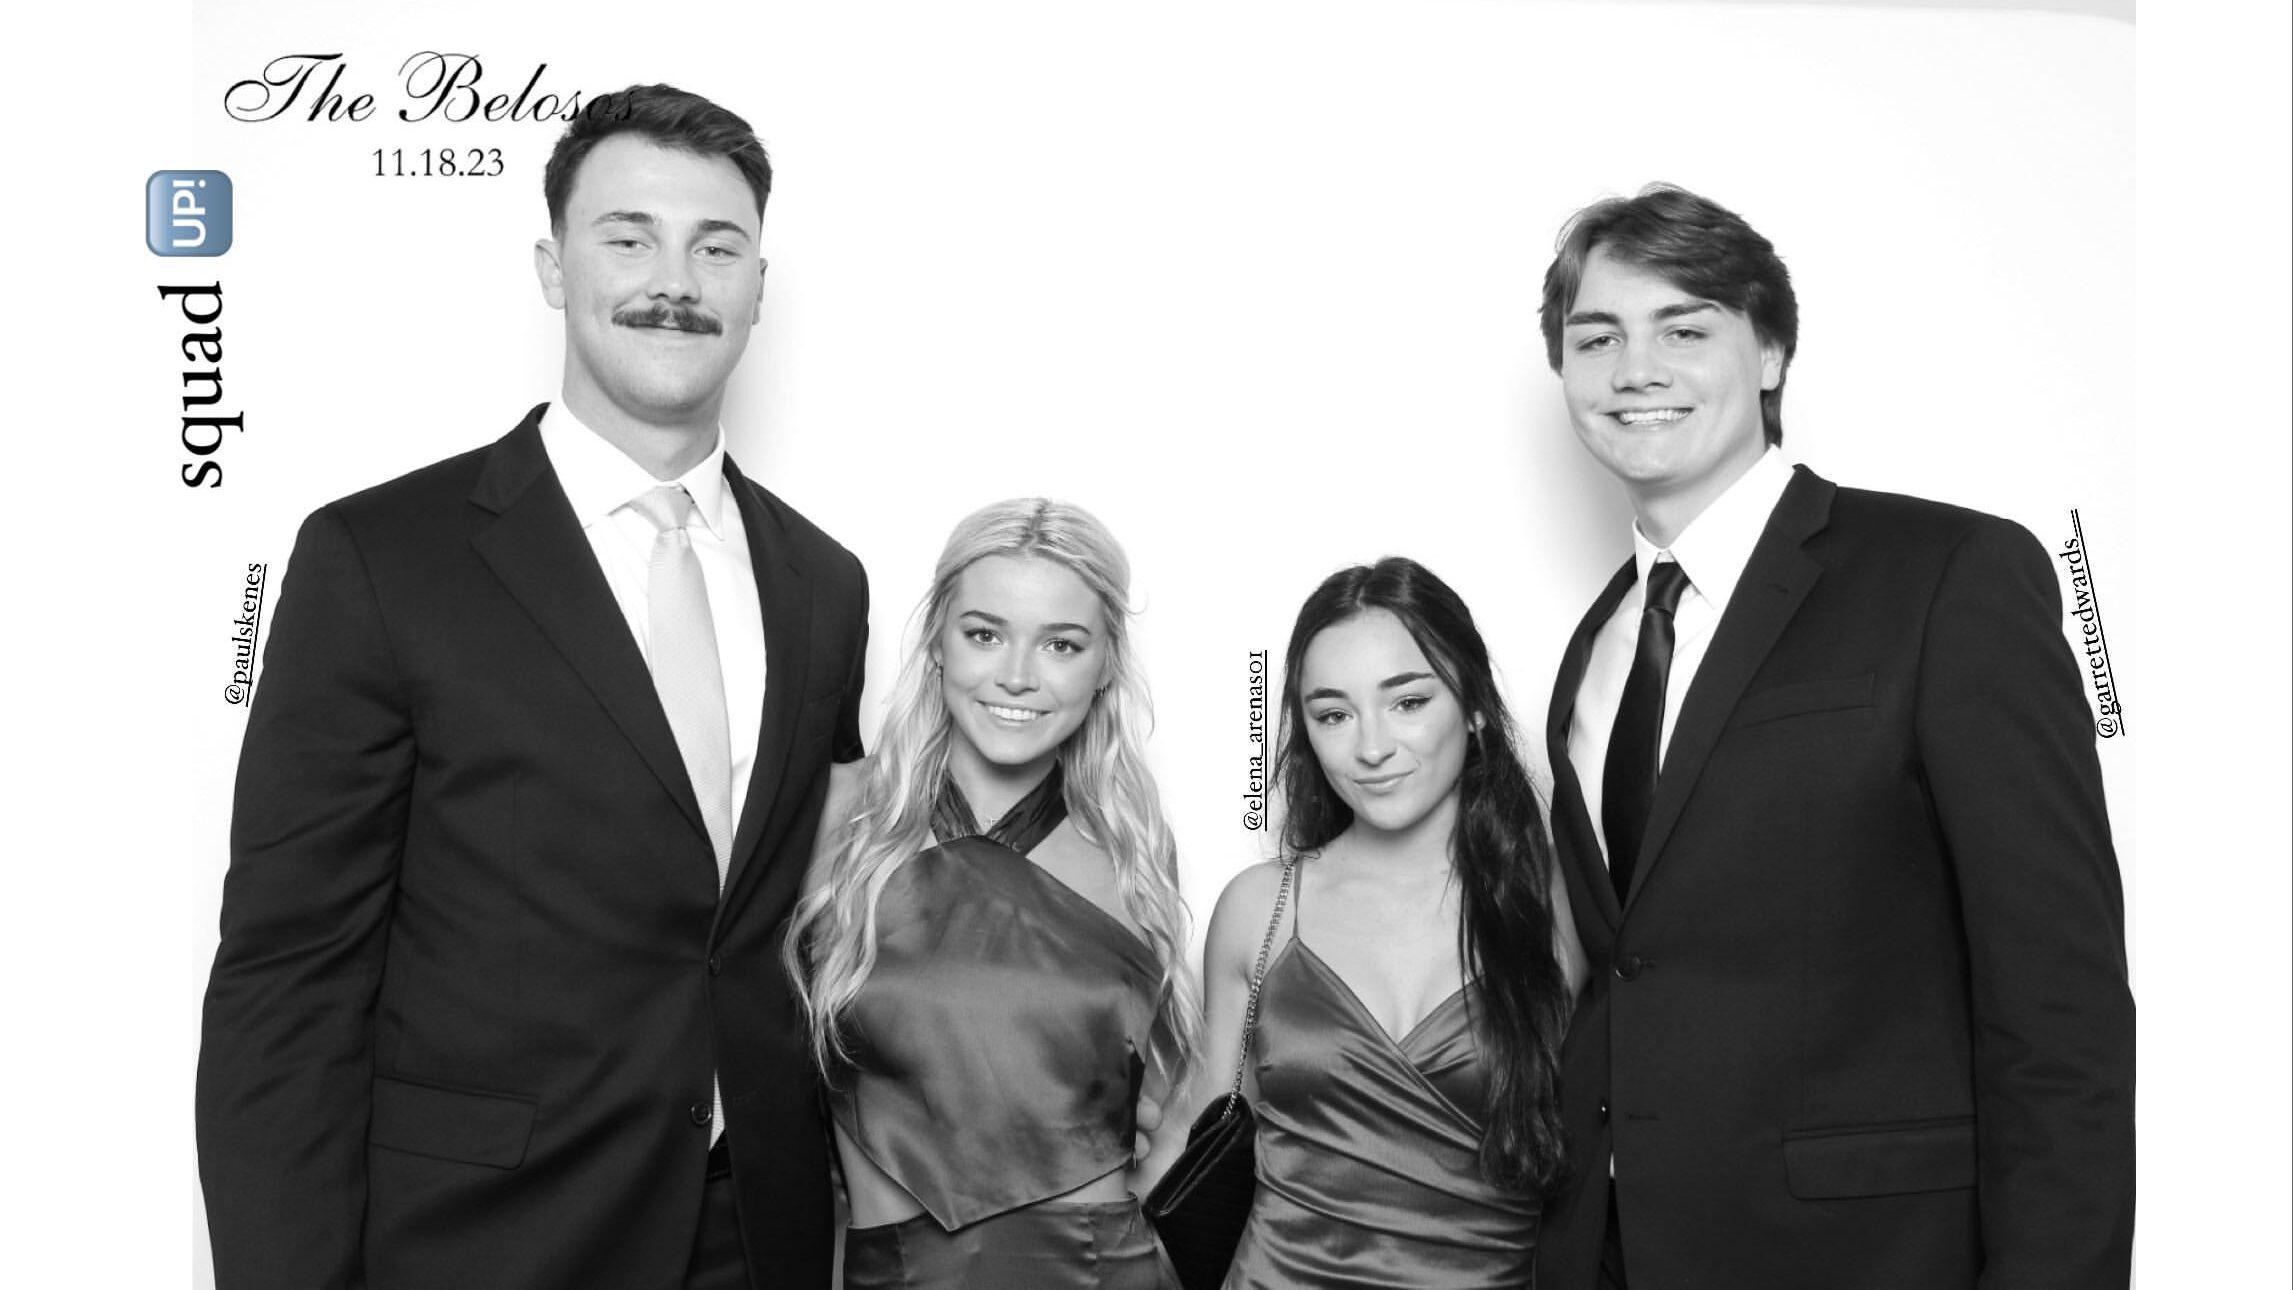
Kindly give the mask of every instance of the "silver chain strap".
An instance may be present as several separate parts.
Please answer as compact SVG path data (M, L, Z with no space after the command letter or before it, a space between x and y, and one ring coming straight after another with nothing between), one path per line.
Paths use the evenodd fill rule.
M1274 940L1291 892L1297 861L1294 855L1284 855L1281 882L1271 918L1257 956L1247 1003L1244 1029L1233 1084L1228 1097L1227 1109L1229 1113L1240 1098L1258 1011L1260 995Z

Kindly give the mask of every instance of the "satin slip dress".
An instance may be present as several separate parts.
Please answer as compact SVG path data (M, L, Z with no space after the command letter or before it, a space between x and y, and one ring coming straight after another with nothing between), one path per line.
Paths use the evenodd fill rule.
M1150 948L1123 923L1037 866L1027 855L1066 818L1061 773L1056 769L983 835L960 793L948 782L935 803L932 831L942 841L900 866L877 900L878 958L850 1012L853 1060L830 1089L831 1112L852 1143L925 1209L907 1221L847 1231L843 1269L848 1290L932 1287L1155 1290L1176 1286L1136 1200L1086 1203L1050 1200L1131 1163L1136 1101L1161 974Z
M1496 1187L1482 1179L1477 1166L1485 1072L1470 1025L1476 988L1468 982L1397 1040L1388 1034L1345 982L1300 937L1307 865L1300 865L1290 937L1265 971L1255 1037L1258 1190L1226 1284L1227 1290L1336 1290L1341 1287L1517 1290L1533 1283L1532 1257L1541 1210L1537 1197Z

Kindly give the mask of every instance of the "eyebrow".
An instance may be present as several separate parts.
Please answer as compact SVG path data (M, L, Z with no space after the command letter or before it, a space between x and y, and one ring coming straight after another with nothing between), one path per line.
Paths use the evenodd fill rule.
M698 230L703 235L722 232L731 234L746 240L750 235L745 227L733 221L721 219L712 218L699 221Z
M958 617L978 619L991 626L1007 629L1010 625L1007 619L983 610L969 609L960 612ZM1059 632L1076 633L1088 636L1093 634L1092 629L1079 623L1056 622L1044 624L1042 630L1048 632Z
M593 227L616 223L631 224L647 228L658 228L661 222L650 212L634 210L606 211L593 221ZM702 235L717 233L730 233L748 241L750 237L748 230L737 222L716 218L709 218L698 221L697 232Z
M1665 321L1684 316L1719 309L1715 302L1699 300L1661 306L1651 316L1658 321ZM1563 326L1596 325L1620 326L1621 322L1615 314L1605 311L1576 311L1567 316Z
M1378 683L1378 689L1382 691L1391 690L1423 680L1434 679L1433 673L1424 671L1397 674ZM1302 696L1301 702L1309 702L1319 699L1343 699L1347 697L1344 691L1335 687L1320 687Z

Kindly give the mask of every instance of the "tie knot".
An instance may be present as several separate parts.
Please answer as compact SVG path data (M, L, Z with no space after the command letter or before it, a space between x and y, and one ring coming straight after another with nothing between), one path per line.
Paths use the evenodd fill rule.
M1681 597L1690 581L1677 561L1663 561L1652 564L1647 575L1647 597L1644 609L1659 610L1667 614L1674 613Z
M660 531L665 532L686 528L696 509L695 503L688 492L680 485L671 484L655 488L631 500L628 505L649 520Z

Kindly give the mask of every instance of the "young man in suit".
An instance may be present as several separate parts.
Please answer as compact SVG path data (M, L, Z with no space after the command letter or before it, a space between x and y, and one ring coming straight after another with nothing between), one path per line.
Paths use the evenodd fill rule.
M1780 399L1798 328L1790 280L1769 242L1725 208L1661 185L1578 213L1545 280L1542 329L1579 440L1622 484L1634 508L1633 554L1584 617L1562 662L1547 724L1558 848L1593 974L1566 1039L1562 1096L1576 1170L1566 1194L1549 1208L1537 1258L1543 1290L1843 1290L2126 1286L2133 1210L2133 1009L2126 978L2122 897L2082 679L2065 641L2053 563L2014 523L1930 501L1839 487L1780 458Z
M319 509L298 536L240 759L219 949L207 998L197 1100L201 1168L220 1290L822 1286L830 1277L832 1200L814 1080L780 964L779 941L811 847L831 760L857 757L867 587L858 561L727 459L718 413L760 306L769 161L746 122L704 99L663 85L613 95L567 129L544 173L552 234L534 249L544 299L566 315L562 399L533 409L501 440Z

